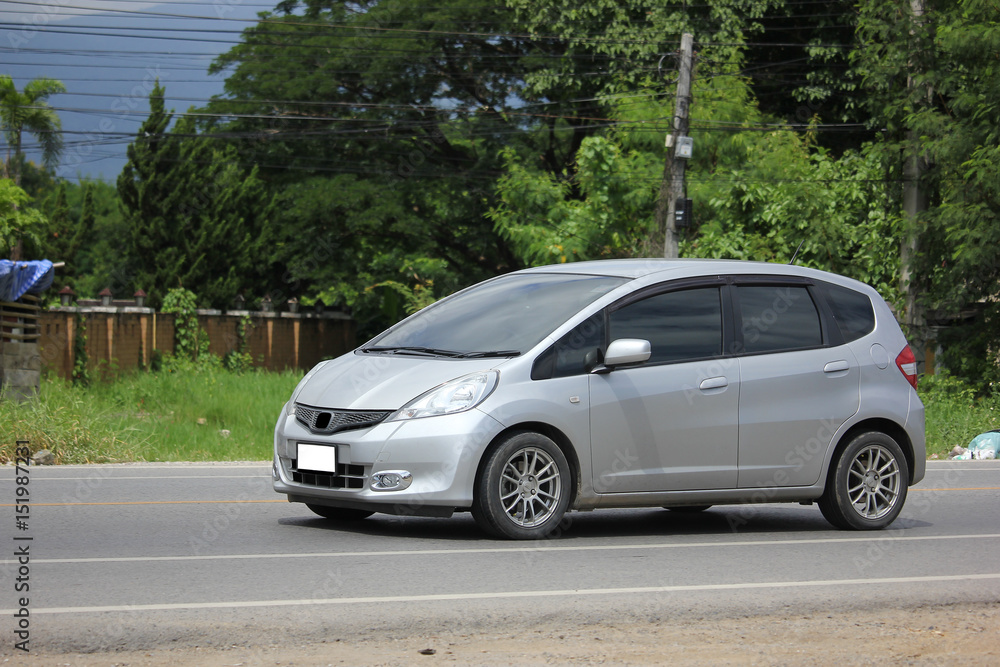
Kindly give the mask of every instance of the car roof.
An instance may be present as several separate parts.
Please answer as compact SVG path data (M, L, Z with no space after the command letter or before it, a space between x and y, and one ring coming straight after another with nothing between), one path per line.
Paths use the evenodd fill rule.
M631 280L647 278L656 281L668 279L715 275L753 275L796 276L831 282L863 291L871 290L870 286L851 278L821 270L784 263L761 262L740 260L687 258L673 259L653 258L591 260L534 267L521 270L515 273L554 273L618 277Z
M524 269L519 273L565 273L595 275L628 278L638 278L661 273L679 273L697 275L744 273L763 273L789 275L804 275L826 273L797 266L785 264L736 260L698 259L694 258L673 259L651 258L592 260L535 267Z

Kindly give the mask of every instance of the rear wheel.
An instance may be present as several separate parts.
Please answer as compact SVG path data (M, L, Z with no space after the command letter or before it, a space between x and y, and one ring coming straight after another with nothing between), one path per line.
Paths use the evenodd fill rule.
M547 536L558 526L569 504L571 491L570 470L566 457L552 440L536 432L518 432L510 435L489 453L477 483L472 513L478 525L489 534L510 539L535 539Z
M825 491L818 503L825 518L839 529L874 530L884 528L893 522L901 511L907 494L909 474L907 461L896 441L885 433L874 431L857 435L832 463Z
M373 511L345 508L341 508L321 505L307 504L306 506L312 511L321 517L332 520L345 522L362 520L374 514Z

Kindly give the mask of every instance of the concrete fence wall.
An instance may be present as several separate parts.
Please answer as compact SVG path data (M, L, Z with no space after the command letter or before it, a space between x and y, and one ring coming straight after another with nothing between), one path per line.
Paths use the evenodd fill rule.
M38 352L38 316L43 310L37 297L30 295L24 295L21 301L15 302L0 301L0 396L17 400L26 400L37 393L40 381L41 361Z
M99 375L111 375L150 363L155 349L167 354L174 351L174 314L155 313L152 309L133 307L55 307L40 313L38 321L38 352L42 367L65 378L71 377L74 364L74 342L79 314L84 317L88 368ZM247 348L255 366L269 370L308 369L323 359L340 355L355 347L356 329L353 319L341 313L324 313L222 312L198 311L199 325L209 335L209 351L220 356L240 349L238 327L244 315L248 316L251 324L246 336Z

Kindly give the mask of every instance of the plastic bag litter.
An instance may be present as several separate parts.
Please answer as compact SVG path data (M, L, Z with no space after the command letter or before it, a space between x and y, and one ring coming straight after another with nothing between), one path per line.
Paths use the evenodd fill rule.
M994 430L976 436L969 444L965 452L955 456L953 460L971 460L996 459L1000 448L1000 430Z

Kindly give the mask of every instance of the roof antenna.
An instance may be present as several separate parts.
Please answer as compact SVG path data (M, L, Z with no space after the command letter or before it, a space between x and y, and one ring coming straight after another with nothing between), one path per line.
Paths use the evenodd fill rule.
M798 246L793 256L789 262L789 266L794 264L798 254L804 242L804 238Z

